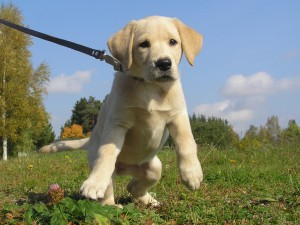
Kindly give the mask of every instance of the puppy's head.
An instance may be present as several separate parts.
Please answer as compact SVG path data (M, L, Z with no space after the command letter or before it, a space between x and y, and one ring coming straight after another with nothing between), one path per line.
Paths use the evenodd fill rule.
M193 66L195 57L200 51L202 44L202 35L190 28L177 19L155 16L136 21L132 21L108 40L108 46L113 56L121 62L127 73L129 75L143 79L148 82L170 82L175 80L179 77L178 66L183 52L184 52L189 63Z

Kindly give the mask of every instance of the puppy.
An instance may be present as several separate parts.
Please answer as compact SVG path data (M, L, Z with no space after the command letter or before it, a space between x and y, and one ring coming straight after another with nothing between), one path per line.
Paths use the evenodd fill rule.
M95 127L90 138L76 141L65 141L52 144L42 148L40 152L53 152L72 149L87 148L91 173L81 187L81 192L85 197L100 200L102 204L115 204L113 189L114 175L131 175L132 179L126 188L137 201L146 204L159 205L158 201L149 194L148 190L158 182L161 176L162 165L156 154L162 148L170 133L176 145L177 161L183 182L192 190L198 189L203 178L202 168L197 157L197 147L191 131L188 114L179 76L178 66L184 53L191 66L202 45L202 37L199 33L187 26L177 19L157 16L153 16L136 21L132 21L108 40L108 47L113 56L121 62L124 72L116 72L111 92L101 107Z

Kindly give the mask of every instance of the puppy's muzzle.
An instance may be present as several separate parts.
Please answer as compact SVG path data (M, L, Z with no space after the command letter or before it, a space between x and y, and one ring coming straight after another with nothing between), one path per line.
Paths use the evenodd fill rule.
M155 81L160 82L168 82L173 81L175 80L170 69L171 69L172 65L172 61L168 58L160 58L162 59L158 59L155 63L155 67L158 68L161 73L159 73L159 76L155 77Z
M158 68L162 71L168 71L170 69L172 65L172 61L168 58L161 58L163 59L158 59L155 64L156 67Z

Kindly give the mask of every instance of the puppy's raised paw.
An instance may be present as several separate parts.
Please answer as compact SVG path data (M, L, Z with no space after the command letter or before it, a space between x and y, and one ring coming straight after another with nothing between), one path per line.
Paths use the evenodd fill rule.
M107 188L107 184L104 184L100 182L97 180L89 178L83 183L80 189L80 192L84 197L96 200L103 198L106 190Z
M184 184L192 190L195 190L199 188L200 186L200 184L203 180L203 174L201 166L199 162L196 162L191 165L185 165L180 167L181 175L182 181L183 179Z

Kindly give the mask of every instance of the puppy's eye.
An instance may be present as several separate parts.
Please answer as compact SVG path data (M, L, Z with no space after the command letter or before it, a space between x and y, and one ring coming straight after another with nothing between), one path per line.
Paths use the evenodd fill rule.
M146 40L146 41L141 42L139 45L139 47L144 48L149 48L150 46L150 42Z
M175 46L178 42L174 39L170 39L169 43L171 47L172 46Z

